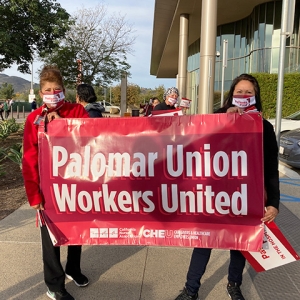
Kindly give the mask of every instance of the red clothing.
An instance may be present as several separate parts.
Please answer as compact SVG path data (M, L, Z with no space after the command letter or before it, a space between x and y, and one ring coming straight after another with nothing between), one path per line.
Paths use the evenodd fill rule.
M23 144L23 151L22 170L24 182L28 200L30 205L33 206L43 202L43 198L40 192L40 184L38 162L38 125L33 124L37 116L42 115L42 110L45 106L40 107L29 114L26 120L24 131ZM82 105L65 102L62 107L57 110L60 117L65 118L87 118L89 117L86 111ZM55 123L55 120L51 121Z

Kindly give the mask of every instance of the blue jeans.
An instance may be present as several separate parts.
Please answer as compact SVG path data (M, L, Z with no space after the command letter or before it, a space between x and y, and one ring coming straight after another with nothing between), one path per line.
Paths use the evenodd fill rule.
M204 248L194 248L191 259L189 269L187 274L187 278L186 287L191 294L196 294L198 291L201 285L200 281L206 269L206 267L210 258L211 252L212 249ZM236 250L230 250L230 262L228 270L228 280L236 283L240 285L242 282L242 277L243 271L245 264L245 259L241 252Z

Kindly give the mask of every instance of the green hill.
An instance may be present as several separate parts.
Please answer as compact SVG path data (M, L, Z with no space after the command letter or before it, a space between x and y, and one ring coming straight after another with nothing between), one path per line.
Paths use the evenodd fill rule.
M9 76L5 74L1 73L0 74L0 85L1 87L3 83L7 83L12 85L15 93L20 93L29 92L31 86L31 82L27 80L20 77L14 76ZM33 87L35 88L39 87L39 85L35 83Z

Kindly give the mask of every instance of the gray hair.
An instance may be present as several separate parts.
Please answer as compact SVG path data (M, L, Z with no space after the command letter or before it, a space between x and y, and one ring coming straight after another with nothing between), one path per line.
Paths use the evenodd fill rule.
M166 100L166 96L167 96L173 93L176 93L179 98L179 92L177 88L175 87L170 87L172 88L168 88L164 94L163 97L164 100Z

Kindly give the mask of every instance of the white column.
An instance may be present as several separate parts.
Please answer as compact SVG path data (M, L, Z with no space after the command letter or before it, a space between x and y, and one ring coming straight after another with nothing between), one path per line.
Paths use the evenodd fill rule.
M189 15L187 14L181 14L180 17L179 43L178 69L178 86L179 92L181 97L186 97L187 81L187 71L188 49L188 45L189 19Z
M202 114L213 113L214 84L215 78L215 63L216 41L217 19L217 4L218 0L202 0L201 25L200 48L200 71L199 86L198 109L198 113Z

